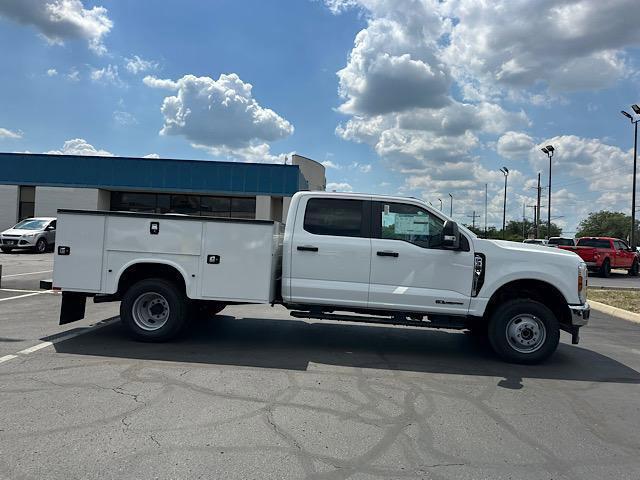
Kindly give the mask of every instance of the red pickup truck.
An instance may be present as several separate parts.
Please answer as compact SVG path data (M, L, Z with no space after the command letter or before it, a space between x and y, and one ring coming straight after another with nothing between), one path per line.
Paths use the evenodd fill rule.
M624 269L628 270L629 275L637 276L640 268L638 254L628 246L626 242L620 239L607 237L582 237L577 240L576 246L559 246L559 248L575 252L586 262L587 266L590 271L598 271L601 276L608 277L612 268Z

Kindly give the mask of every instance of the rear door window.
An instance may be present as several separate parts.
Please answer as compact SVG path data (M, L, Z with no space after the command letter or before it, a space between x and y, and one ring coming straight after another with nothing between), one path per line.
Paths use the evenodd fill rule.
M599 248L606 249L611 248L610 242L609 240L590 238L579 239L577 245L580 246Z
M310 233L318 235L355 237L369 237L369 232L367 231L365 219L368 215L365 212L366 204L370 203L362 200L352 199L320 198L312 198L307 203L304 220L304 230Z

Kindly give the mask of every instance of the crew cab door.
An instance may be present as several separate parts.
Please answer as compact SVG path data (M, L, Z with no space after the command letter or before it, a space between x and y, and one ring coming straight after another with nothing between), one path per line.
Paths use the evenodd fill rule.
M635 258L635 253L630 251L628 245L624 241L620 240L614 240L613 242L615 253L615 267L624 268L630 268Z
M369 308L455 314L466 314L469 306L472 284L472 276L474 253L469 248L466 239L460 243L467 246L467 251L459 250L455 251L442 249L442 231L444 220L415 204L396 202L372 202L372 238L371 277Z
M366 307L368 298L371 250L370 225L371 213L371 202L365 198L336 198L306 197L301 200L297 210L291 246L290 289L291 302L329 305Z

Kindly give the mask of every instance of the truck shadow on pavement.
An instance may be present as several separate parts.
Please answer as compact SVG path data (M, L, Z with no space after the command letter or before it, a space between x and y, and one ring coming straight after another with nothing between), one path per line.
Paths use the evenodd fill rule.
M609 357L584 348L561 343L556 353L545 364L530 366L508 364L497 359L486 341L461 332L454 332L326 322L309 323L298 320L275 320L259 318L238 318L222 315L214 320L195 320L181 339L168 343L140 343L130 339L119 322L89 333L55 344L56 351L61 353L141 360L156 360L173 362L283 369L305 371L313 363L332 366L428 373L504 377L498 384L502 388L519 389L523 378L552 379L597 382L640 384L640 373L633 369Z

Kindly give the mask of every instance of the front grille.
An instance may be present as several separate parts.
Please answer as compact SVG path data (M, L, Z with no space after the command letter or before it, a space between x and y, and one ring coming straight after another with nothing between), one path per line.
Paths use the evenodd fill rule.
M3 235L3 237L10 238L19 238L22 236L20 235L10 234L7 234Z

